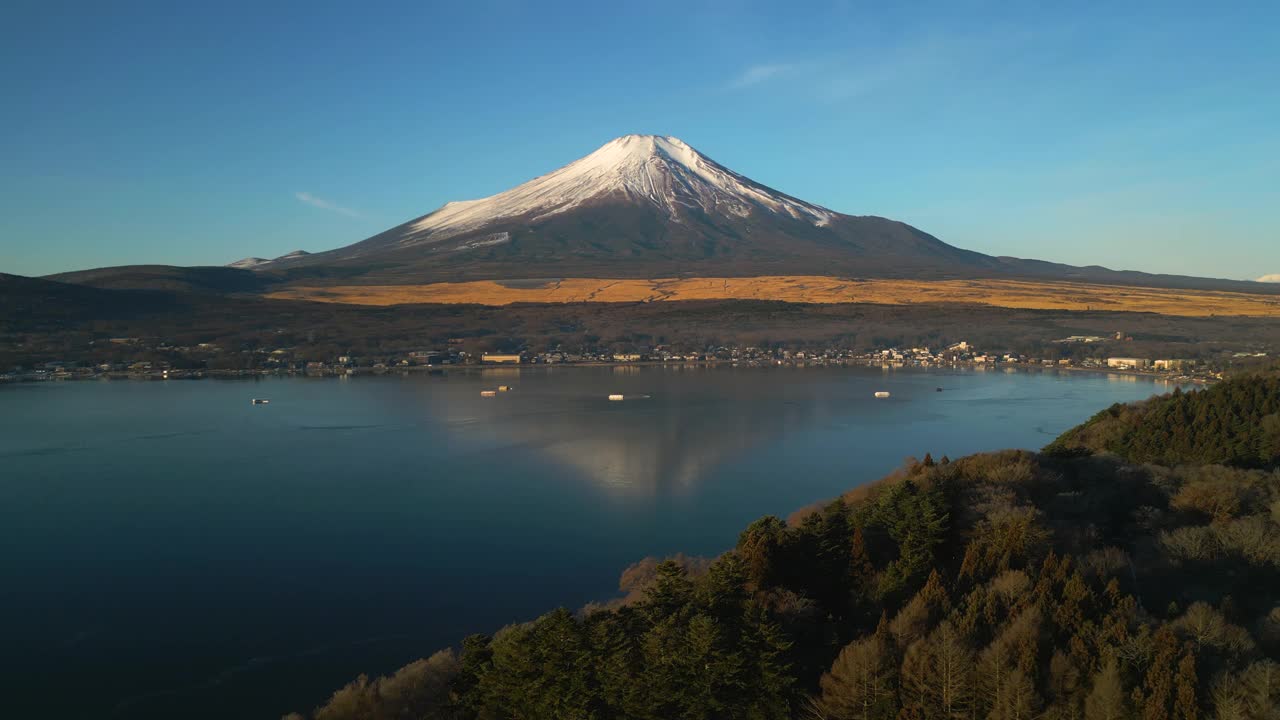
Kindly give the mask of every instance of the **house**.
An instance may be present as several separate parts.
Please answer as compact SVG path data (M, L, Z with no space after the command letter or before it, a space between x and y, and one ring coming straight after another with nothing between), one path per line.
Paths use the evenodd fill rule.
M641 355L634 353L614 353L612 356L612 360L616 362L636 362L641 360Z
M519 354L497 354L485 353L481 358L481 363L504 364L518 364L522 362L522 356Z

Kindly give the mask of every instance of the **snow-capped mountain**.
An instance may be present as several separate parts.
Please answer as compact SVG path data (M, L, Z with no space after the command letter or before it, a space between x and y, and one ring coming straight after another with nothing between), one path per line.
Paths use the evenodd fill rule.
M304 250L296 250L281 256L271 259L256 257L247 257L237 261L227 264L226 267L241 269L265 269L273 263L286 260L292 260L308 256L310 253Z
M962 275L965 268L998 264L996 259L953 247L908 225L884 218L850 216L785 194L735 172L673 136L629 135L612 140L588 155L554 171L487 198L454 202L348 247L298 258L281 258L253 269L286 272L290 278L336 277L363 282L426 282L461 278L508 279L583 276L606 277L660 277L694 273L709 275L807 274Z
M402 243L441 241L504 219L527 217L532 224L609 197L647 204L665 213L672 222L679 222L693 208L709 215L719 213L745 218L755 213L773 213L823 226L837 214L830 210L784 195L738 174L709 159L678 138L648 135L629 135L612 140L594 152L555 171L488 198L451 203L410 224Z

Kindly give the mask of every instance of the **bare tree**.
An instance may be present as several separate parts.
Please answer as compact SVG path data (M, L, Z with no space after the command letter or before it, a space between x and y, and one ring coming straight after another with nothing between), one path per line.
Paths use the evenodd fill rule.
M894 697L895 671L890 650L884 637L877 634L852 643L843 649L829 671L820 680L822 695L818 703L826 719L833 720L875 720L890 712Z
M1127 700L1118 662L1113 656L1106 660L1099 672L1094 675L1092 686L1085 703L1085 720L1124 720L1130 716Z

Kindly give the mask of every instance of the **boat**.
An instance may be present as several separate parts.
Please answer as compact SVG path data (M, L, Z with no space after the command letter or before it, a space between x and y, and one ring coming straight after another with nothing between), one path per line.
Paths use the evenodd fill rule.
M937 387L935 391L938 392L943 392L943 388L941 387Z
M498 387L498 391L501 392L508 392L510 389L510 387L506 385L502 385Z
M886 391L878 391L874 393L874 397L879 398L886 398L890 397L890 392Z
M621 394L611 394L607 396L609 401L622 401L626 398Z
M256 405L261 405L270 403L269 399L263 399L255 398L251 400L251 404Z
M480 394L483 397L494 397L498 394L496 390L482 390Z

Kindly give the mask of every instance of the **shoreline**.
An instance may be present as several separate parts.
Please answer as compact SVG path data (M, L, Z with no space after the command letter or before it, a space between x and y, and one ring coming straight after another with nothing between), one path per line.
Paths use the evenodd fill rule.
M863 368L889 370L937 370L1066 372L1070 373L1115 375L1186 384L1209 385L1222 379L1217 377L1192 376L1143 370L1072 366L1050 366L1016 363L962 363L930 365L885 364L869 360L842 360L830 362L770 362L750 360L683 360L679 361L603 361L564 363L466 364L435 366L395 366L383 368L363 367L319 371L293 370L177 370L143 373L115 372L83 374L71 373L38 376L0 377L0 385L68 381L139 381L256 379L265 377L324 378L421 374L442 375L452 372L472 373L476 372L544 370L563 368L693 368L796 369Z

